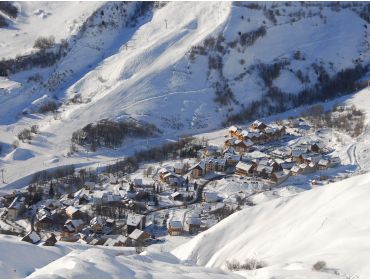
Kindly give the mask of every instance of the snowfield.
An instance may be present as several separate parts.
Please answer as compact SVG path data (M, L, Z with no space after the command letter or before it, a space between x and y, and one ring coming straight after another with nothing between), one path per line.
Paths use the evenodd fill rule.
M266 268L250 271L237 271L242 275L249 278L329 278L355 277L366 278L370 276L369 262L370 256L370 245L368 239L370 232L370 223L367 218L370 213L368 205L370 176L365 174L298 194L294 196L276 199L236 213L222 221L212 228L173 250L173 254L182 260L192 261L203 266L225 268L226 261L238 260L241 264L250 257L266 263ZM319 261L326 261L327 269L319 272L312 270L312 266Z
M174 139L183 134L196 134L219 129L228 112L236 112L266 93L266 87L256 71L249 71L251 67L262 62L268 64L286 60L290 63L272 83L287 93L295 93L308 85L298 81L295 73L299 70L308 76L310 86L317 82L318 77L313 68L314 63L323 67L330 76L344 68L354 66L353 61L360 60L366 65L370 53L367 41L368 32L365 21L353 10L344 8L337 11L329 6L305 6L295 2L288 6L282 3L275 7L280 12L275 25L267 18L262 9L254 9L236 5L231 2L168 2L165 6L146 10L140 15L140 9L134 1L117 8L114 3L92 2L45 3L31 2L15 3L20 9L19 17L11 22L19 35L12 37L13 29L0 29L0 35L3 41L1 57L15 57L21 44L28 53L38 36L55 36L57 42L65 38L69 43L68 53L51 67L30 69L0 79L0 142L4 144L0 160L5 172L8 188L20 187L37 171L65 165L94 165L107 163L118 157L125 156L134 150L163 143L167 139ZM101 151L88 156L82 151L74 156L67 157L72 133L90 123L106 118L120 119L130 117L154 123L164 132L160 139L139 140L127 142L117 152ZM216 55L214 50L206 50L208 55L196 55L193 60L190 54L193 47L202 45L205 39L225 37L224 46L239 38L238 32L249 32L261 27L266 26L266 35L259 38L250 46L228 48L222 59L223 65L222 74L228 81L238 103L222 106L214 102L216 96L214 83L223 79L217 71L209 69L209 56ZM20 130L38 124L41 133L30 144L20 143L20 148L29 151L22 162L13 158L11 146ZM63 102L56 115L35 113L40 102L49 98ZM71 104L69 100L79 95L83 103ZM297 50L301 50L301 57L297 59L291 57ZM29 81L36 73L42 81ZM291 16L303 12L305 16ZM266 4L268 9L274 5ZM85 29L81 27L87 21ZM22 115L25 111L31 114Z
M238 275L222 271L221 269L207 268L186 263L182 264L178 259L169 253L143 253L139 256L133 248L108 248L100 246L93 246L59 242L56 247L46 247L33 245L25 242L21 242L19 238L5 235L0 235L0 248L2 253L0 257L0 265L1 273L0 278L74 278L190 278L238 278Z

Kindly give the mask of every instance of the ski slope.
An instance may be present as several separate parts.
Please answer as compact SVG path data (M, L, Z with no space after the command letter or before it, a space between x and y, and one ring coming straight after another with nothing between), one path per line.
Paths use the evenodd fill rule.
M0 80L0 142L3 148L0 158L0 165L4 168L6 183L0 183L0 187L10 189L24 186L35 172L72 164L79 166L95 166L112 162L118 157L126 156L138 149L160 144L184 134L194 134L218 130L229 112L236 112L253 100L258 100L267 90L257 72L248 73L246 69L261 62L269 64L284 59L291 63L273 83L285 92L294 93L307 86L298 81L294 72L300 69L309 76L311 86L318 81L312 63L320 64L331 75L344 68L353 66L353 61L360 59L366 63L370 53L367 42L368 30L363 26L367 23L350 9L332 10L328 4L323 6L277 3L273 9L281 11L275 25L265 16L262 8L258 10L238 6L230 2L169 2L164 7L148 10L134 21L132 17L138 8L134 1L124 5L124 16L116 13L115 3L93 2L43 3L33 2L20 2L20 17L12 23L21 34L12 38L10 29L0 29L0 38L6 38L7 44L0 53L2 57L14 57L15 46L24 45L26 53L31 48L38 35L54 35L57 41L64 38L71 42L67 55L50 68L25 70ZM120 119L130 117L156 124L164 132L158 139L140 139L127 142L118 150L102 149L90 155L83 151L67 158L72 133L88 124L105 118ZM206 38L216 38L221 34L225 39L224 46L239 38L238 32L249 32L262 26L266 27L266 35L257 39L252 46L229 48L222 57L222 74L229 84L238 103L222 106L214 102L215 96L214 83L221 80L220 73L209 70L208 58L215 53L210 50L208 55L197 55L192 62L189 53L192 47L202 45ZM33 125L38 125L41 133L34 138L31 144L20 143L19 151L13 151L11 146L20 131ZM55 99L63 104L56 115L34 113L41 100ZM42 83L28 81L28 77L38 74L42 77ZM83 103L72 104L67 101L79 94ZM298 60L291 58L296 50L301 50L304 59ZM305 15L293 21L291 14L304 11ZM103 20L113 22L105 30L100 26ZM85 32L79 29L84 21L88 22ZM47 15L39 11L34 15L34 10L45 10ZM361 148L357 147L355 152L360 154ZM359 163L367 161L358 157ZM266 4L267 9L274 4ZM57 26L65 26L56 31ZM23 115L24 110L30 114Z
M225 268L225 262L235 259L242 263L250 257L266 263L266 267L252 271L238 271L242 275L247 277L266 278L331 278L354 277L366 278L370 276L369 262L370 256L370 245L368 238L370 231L370 223L367 218L370 213L368 202L370 195L369 187L370 179L369 174L365 174L298 194L287 198L276 199L236 213L221 222L212 228L172 251L174 255L183 260L193 261L201 266ZM326 261L327 269L321 272L313 271L311 266L319 261Z

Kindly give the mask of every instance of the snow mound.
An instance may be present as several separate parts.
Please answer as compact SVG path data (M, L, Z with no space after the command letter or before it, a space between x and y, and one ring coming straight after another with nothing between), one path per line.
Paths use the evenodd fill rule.
M0 278L24 278L38 268L42 267L52 261L57 259L63 255L60 249L48 247L41 247L25 242L21 242L20 238L4 235L0 235L0 251L2 252L0 255Z
M370 257L370 244L368 240L370 233L370 222L367 218L370 214L368 203L370 196L370 175L366 174L311 190L292 197L276 199L236 213L205 232L197 236L187 243L173 250L172 253L180 259L193 261L202 266L225 268L226 261L237 260L242 263L250 257L266 263L266 267L248 273L244 270L243 274L269 278L274 277L318 277L317 272L312 270L312 265L321 260L326 262L327 268L320 277L370 277L370 269L368 261Z
M162 254L140 255L136 254L128 256L124 256L117 251L110 251L94 248L81 251L76 250L42 268L32 274L27 278L142 278L199 278L204 278L208 277L213 278L234 278L237 276L230 274L226 274L222 271L217 269L181 265L175 257L169 254Z

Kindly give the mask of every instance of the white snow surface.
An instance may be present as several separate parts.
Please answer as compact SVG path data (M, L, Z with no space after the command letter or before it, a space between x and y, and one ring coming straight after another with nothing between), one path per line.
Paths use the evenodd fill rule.
M369 51L367 47L365 21L348 8L335 12L329 7L302 7L297 2L288 7L280 3L286 12L277 17L277 25L272 24L261 11L237 6L231 2L168 2L164 7L149 11L134 23L129 20L135 9L135 1L125 4L126 16L117 15L112 3L96 2L19 2L20 14L13 24L21 34L12 38L13 29L0 29L0 38L6 42L0 54L4 57L14 57L15 46L23 45L29 51L38 35L55 35L57 42L66 38L71 45L67 55L51 67L24 71L0 80L0 142L9 147L22 129L38 124L41 133L34 137L31 144L20 142L20 148L29 152L22 161L12 157L10 148L4 148L0 161L5 170L6 184L1 183L0 187L9 189L21 187L38 171L73 164L80 166L106 164L135 151L175 139L180 135L201 133L219 128L230 107L219 107L214 101L215 95L212 85L217 78L213 70L208 74L208 56L198 55L192 63L188 54L191 47L202 45L205 39L223 34L226 43L238 39L238 31L247 32L265 25L267 32L265 36L257 39L253 45L244 49L240 47L233 48L223 56L223 74L228 80L237 100L244 105L261 97L266 89L257 73L245 74L247 68L259 62L272 63L277 59L289 59L291 72L285 69L273 83L284 91L293 93L303 87L292 73L298 69L307 70L312 85L317 79L311 67L312 62L323 65L330 75L346 67L353 67L353 60L360 58L367 62ZM112 151L104 149L87 156L84 151L71 157L66 156L70 146L72 133L88 124L105 118L120 119L129 116L156 124L163 132L160 138L152 139L128 140L120 149ZM24 110L34 112L35 106L54 97L63 103L57 116L32 113L27 116L21 115ZM289 14L301 9L312 14L292 23ZM66 101L78 94L84 103L72 105ZM290 57L297 50L301 50L305 60L295 60ZM100 26L102 20L113 20L114 25L102 30ZM28 77L40 74L42 82L29 82ZM87 17L90 21L83 33L80 29ZM361 155L356 158L364 163L362 168L367 169L366 161ZM232 104L235 113L241 106ZM243 79L234 80L244 73ZM100 17L101 13L96 11L104 11L104 16ZM243 66L240 62L241 58L245 61Z
M93 246L70 243L60 242L54 247L46 247L39 245L34 245L26 242L22 242L19 238L5 235L0 235L0 249L2 253L0 256L0 278L35 278L39 279L52 278L154 278L235 278L239 277L238 275L222 271L223 270L212 268L205 268L200 266L185 264L181 264L179 260L169 253L147 253L137 254L133 248L109 248L101 246Z
M188 242L172 251L174 255L183 260L193 261L202 266L225 268L225 262L235 259L242 263L250 257L266 263L266 267L252 271L238 271L243 275L248 277L277 278L309 278L313 277L328 278L356 277L365 278L370 277L369 261L370 257L370 245L368 238L370 231L370 221L366 218L370 213L368 202L370 195L369 186L370 178L368 173L298 194L293 196L272 200L238 212L227 218L205 232L200 234ZM328 269L322 272L312 271L312 265L319 261L325 261Z

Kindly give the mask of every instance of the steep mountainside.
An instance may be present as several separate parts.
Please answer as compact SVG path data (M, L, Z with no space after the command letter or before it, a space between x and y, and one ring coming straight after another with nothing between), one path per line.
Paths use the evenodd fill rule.
M16 4L21 12L16 19L12 19L9 27L0 29L4 50L0 55L4 60L0 62L0 108L0 140L3 144L2 163L8 171L8 181L13 182L38 170L84 161L85 153L72 157L65 157L70 147L72 133L88 124L105 118L122 119L130 117L155 124L163 133L158 141L136 141L114 153L101 151L91 156L94 162L102 162L146 145L154 145L164 139L211 130L230 122L240 122L258 116L280 112L299 105L325 99L352 92L358 86L355 82L365 74L369 58L368 29L368 7L366 3L287 3L177 2L152 3L148 2L68 3L63 11L62 3L31 3L21 2ZM27 156L14 158L10 146L20 131L38 124L41 133L32 140L32 144L21 143L20 147ZM55 45L48 49L31 48L38 36L55 36ZM47 104L59 107L55 113L47 113ZM16 162L17 169L25 170L16 175L11 170ZM17 48L21 42L26 50ZM66 28L53 28L61 25Z

